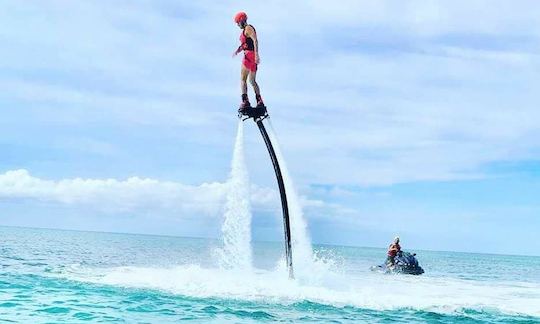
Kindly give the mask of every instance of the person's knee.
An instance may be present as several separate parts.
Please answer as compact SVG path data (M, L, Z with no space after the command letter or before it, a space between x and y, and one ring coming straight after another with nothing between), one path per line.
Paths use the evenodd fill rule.
M252 86L256 86L257 84L256 80L254 79L256 78L250 78L250 80L249 81Z

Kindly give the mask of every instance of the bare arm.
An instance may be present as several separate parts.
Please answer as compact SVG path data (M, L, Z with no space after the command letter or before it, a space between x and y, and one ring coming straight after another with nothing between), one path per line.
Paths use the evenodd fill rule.
M235 56L242 51L242 45L241 45L236 49L238 50L234 51L232 56L234 57Z
M256 32L252 26L246 26L246 35L252 39L254 43L254 47L256 64L259 64L260 58L259 60L258 45L258 41L257 37Z

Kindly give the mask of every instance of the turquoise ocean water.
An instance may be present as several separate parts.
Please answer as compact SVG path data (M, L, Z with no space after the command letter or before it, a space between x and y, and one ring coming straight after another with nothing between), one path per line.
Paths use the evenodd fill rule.
M461 323L487 322L502 323L540 323L540 257L536 257L417 251L419 260L427 273L422 276L383 275L369 271L370 266L381 262L384 257L384 249L326 246L313 246L321 260L309 269L298 269L297 280L288 280L282 265L282 245L278 243L253 243L253 268L229 270L220 267L218 252L221 242L214 240L156 236L0 227L0 322L42 323L81 322L171 323L180 321L246 323L263 321L347 323L352 322L416 322Z

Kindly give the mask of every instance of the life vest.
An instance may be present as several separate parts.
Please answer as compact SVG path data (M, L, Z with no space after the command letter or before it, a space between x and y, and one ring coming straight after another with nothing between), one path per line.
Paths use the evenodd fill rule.
M395 257L397 254L401 249L399 243L394 243L390 244L387 254L391 257Z
M245 51L254 51L255 49L254 42L252 38L248 36L245 35L245 29L244 27L240 36L241 48ZM251 26L254 30L256 32L254 27L251 25L246 25L246 27L249 26Z

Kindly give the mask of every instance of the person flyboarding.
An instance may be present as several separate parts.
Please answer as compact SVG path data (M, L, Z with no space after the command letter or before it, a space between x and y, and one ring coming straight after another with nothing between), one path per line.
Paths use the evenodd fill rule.
M244 55L241 68L241 81L242 101L239 108L240 113L245 112L246 109L251 108L251 105L248 98L248 90L247 83L248 77L250 83L253 87L257 103L257 107L265 107L260 92L260 88L256 81L257 68L260 61L258 50L258 41L256 31L254 27L246 22L248 18L246 12L239 12L234 16L234 21L242 31L240 35L240 45L237 50L233 53L233 57L243 51Z
M289 279L294 279L294 275L292 257L292 252L291 233L288 202L283 177L275 151L267 131L264 125L263 120L269 116L261 96L259 87L256 81L257 68L260 62L258 50L258 40L255 28L247 23L248 18L246 12L238 12L234 17L234 21L242 31L240 35L240 45L237 50L233 52L233 57L243 51L244 55L241 68L241 82L242 102L238 110L238 116L243 121L251 119L257 124L267 148L273 165L280 194L283 216L285 247L285 260L289 275ZM248 97L247 90L247 82L248 78L254 90L257 103L256 107L251 107Z

